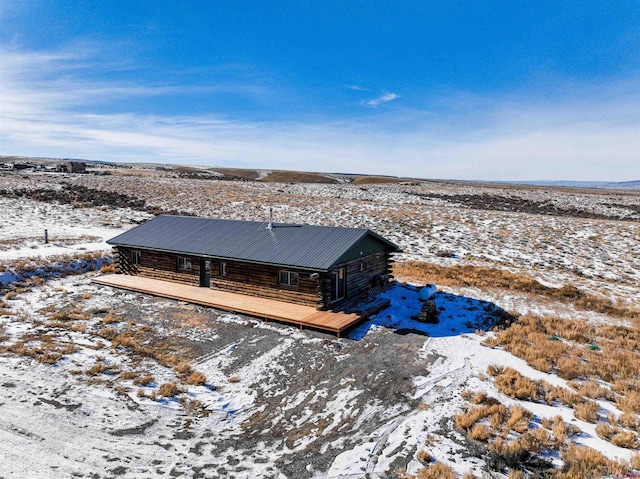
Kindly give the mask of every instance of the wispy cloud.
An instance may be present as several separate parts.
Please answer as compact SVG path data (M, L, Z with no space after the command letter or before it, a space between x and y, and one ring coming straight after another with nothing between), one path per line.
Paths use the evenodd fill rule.
M392 93L386 93L376 98L369 100L360 102L364 106L376 107L383 103L386 103L400 98L400 95L390 92Z
M346 88L356 91L360 91L364 92L371 91L371 90L361 86L357 85L353 84L355 85L345 85Z
M158 86L133 81L108 81L91 73L99 66L89 51L28 53L0 49L2 102L0 113L0 154L87 158L111 161L136 161L219 165L325 171L371 172L411 177L522 180L528 179L623 180L639 178L637 162L640 149L640 84L636 81L623 84L599 85L597 89L584 88L571 99L535 102L524 95L475 99L468 95L440 111L398 109L381 114L307 120L303 119L258 121L223 111L181 115L159 113L139 108L102 110L95 105L121 98L159 99L193 95L201 85ZM367 102L373 107L398 98L393 92Z

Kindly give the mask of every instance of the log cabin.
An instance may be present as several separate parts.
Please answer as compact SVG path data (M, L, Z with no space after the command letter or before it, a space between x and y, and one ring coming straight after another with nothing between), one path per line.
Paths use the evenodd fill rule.
M116 273L142 276L218 290L266 298L313 307L321 311L332 309L341 303L363 293L373 286L382 285L389 280L393 253L401 252L398 246L369 229L261 222L182 216L160 215L106 242L114 248Z

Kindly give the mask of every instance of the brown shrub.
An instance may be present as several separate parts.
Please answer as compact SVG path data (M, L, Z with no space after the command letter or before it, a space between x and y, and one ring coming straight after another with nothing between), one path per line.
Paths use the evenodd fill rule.
M115 310L114 311L113 309L108 311L108 312L102 320L103 325L104 324L110 324L115 323L120 321L120 320L117 316Z
M456 475L452 468L446 464L439 462L437 462L425 468L423 468L418 471L418 479L456 479Z
M478 392L471 396L470 396L469 400L474 404L483 404L487 397L487 393L485 392Z
M228 378L228 382L232 383L236 383L240 381L240 380L238 376L232 376ZM423 404L422 402L421 404Z
M598 404L594 401L589 400L585 400L585 401L576 405L574 409L574 413L577 418L585 421L595 423L598 419L599 415L598 413L600 408Z
M159 394L164 397L174 397L182 392L176 383L171 382L169 383L163 383L159 388Z
M49 314L48 316L50 320L63 322L70 321L82 321L90 319L92 316L91 312L85 311L80 307L76 307L72 305L67 309L54 313Z
M118 372L119 368L116 366L110 366L103 363L97 363L93 366L85 371L87 375L94 376L101 374L110 374Z
M464 413L460 413L453 416L454 421L457 427L465 429L469 429L478 421L490 416L496 415L500 424L506 415L506 407L500 404L498 405L486 405L474 406Z
M100 272L103 273L115 273L115 264L103 264L100 269Z
M134 384L144 386L148 386L150 383L154 382L155 378L151 375L147 375L134 379Z
M495 385L500 392L512 398L529 400L534 402L539 401L544 394L541 394L538 385L533 381L523 376L517 371L511 368L507 367L495 379Z
M555 442L557 446L563 445L565 442L568 430L566 424L560 416L556 416L551 427L551 431L552 431Z
M485 442L488 440L491 435L491 429L487 426L483 424L475 424L469 432L469 436L473 439Z
M580 395L593 399L600 399L613 400L614 396L613 392L607 387L601 385L594 380L588 380L583 382L575 381L570 381L569 385L578 391Z
M501 437L497 437L489 443L489 449L496 454L504 458L507 458L511 461L515 461L520 462L520 459L527 457L530 453L530 445L522 436L510 441L506 440Z
M204 385L206 382L206 376L203 374L197 371L193 371L190 376L186 379L185 383L189 385Z
M16 298L18 293L15 291L10 291L6 293L5 298L7 300L11 300L15 298Z
M570 444L562 453L562 457L564 464L561 471L557 476L562 479L592 479L599 478L606 475L616 475L623 474L628 471L628 467L619 462L608 459L600 452L588 447Z
M640 471L640 453L636 453L631 456L631 460L630 460L632 468L639 471Z
M424 450L420 450L417 454L417 459L424 464L431 462L433 459L433 457L428 451Z
M571 380L577 378L581 378L586 376L585 366L580 359L580 358L575 355L570 355L572 356L563 357L558 360L556 366L558 370L558 375L563 378L567 380Z
M626 428L635 430L640 428L640 422L635 414L628 413L624 413L616 418L616 423Z
M604 423L599 423L595 429L598 436L608 441L610 441L613 436L619 431L619 429L608 424Z
M550 406L557 400L570 407L574 407L576 403L580 402L582 398L578 395L569 389L561 386L551 386L546 392L546 401Z
M174 370L180 378L185 378L192 374L192 370L191 365L187 362L180 362L174 366Z
M635 433L628 431L620 431L611 438L611 443L619 447L636 450L638 449L638 439Z
M626 413L640 413L640 391L635 391L631 390L626 392L624 396L620 396L616 397L616 404L620 410Z
M121 372L120 378L123 380L128 380L135 379L139 377L139 373L135 371L126 371L122 373Z
M506 425L507 431L512 430L518 433L523 433L529 430L529 423L533 415L530 411L517 404L509 407L509 416L507 420Z

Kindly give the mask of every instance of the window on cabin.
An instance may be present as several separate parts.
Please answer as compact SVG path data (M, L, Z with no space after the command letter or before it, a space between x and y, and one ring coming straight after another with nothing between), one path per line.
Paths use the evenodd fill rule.
M219 276L226 276L227 274L227 263L223 261L220 261L218 265L219 270L218 273Z
M178 263L178 270L183 271L189 271L192 269L191 260L190 258L184 257L178 257L177 261Z
M283 271L279 271L279 282L281 285L292 286L298 286L299 282L299 275L297 272Z
M367 268L366 262L364 261L363 260L360 264L360 271L365 271Z
M134 265L139 265L140 263L140 255L141 257L140 251L134 250L135 251L131 251L131 264Z

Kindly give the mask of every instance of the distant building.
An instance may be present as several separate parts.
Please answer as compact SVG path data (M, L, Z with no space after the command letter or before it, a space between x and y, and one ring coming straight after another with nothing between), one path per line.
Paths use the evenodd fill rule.
M35 165L27 163L13 163L11 167L12 170L17 171L22 170L31 169L35 168Z
M61 163L57 165L57 171L61 172L72 173L86 173L86 167L85 163L81 162L73 161L69 161L67 162Z

